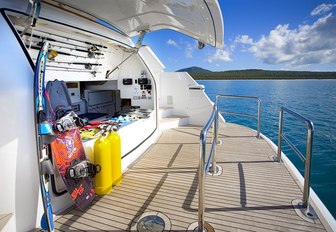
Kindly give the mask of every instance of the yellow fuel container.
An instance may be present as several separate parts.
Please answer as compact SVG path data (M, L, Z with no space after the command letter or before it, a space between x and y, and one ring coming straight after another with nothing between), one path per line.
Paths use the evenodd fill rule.
M103 136L95 141L94 146L94 163L100 165L101 169L102 170L98 173L97 173L94 179L94 184L96 193L99 195L103 195L107 194L112 191L112 167L111 165L112 161L111 152L112 154L111 147L112 147L110 141L105 134Z
M117 185L121 183L122 181L122 176L121 157L121 146L120 137L117 132L113 131L107 136L111 144L112 166L112 179L113 185Z

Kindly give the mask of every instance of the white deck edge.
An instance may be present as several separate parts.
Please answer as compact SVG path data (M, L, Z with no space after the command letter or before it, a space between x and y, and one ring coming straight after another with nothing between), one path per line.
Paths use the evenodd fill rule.
M310 197L309 201L311 205L317 214L322 223L327 231L336 231L336 222L334 218L326 207L311 187L310 190ZM300 173L290 160L288 159L286 155L282 152L281 156L284 164L294 178L296 178L297 182L298 183L300 188L303 189L303 187L304 179ZM261 133L260 132L260 136L270 145L273 150L277 153L278 146L277 146L267 137Z

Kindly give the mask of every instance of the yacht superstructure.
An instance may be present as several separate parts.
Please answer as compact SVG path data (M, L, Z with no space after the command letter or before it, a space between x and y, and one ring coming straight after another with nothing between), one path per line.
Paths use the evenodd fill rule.
M207 44L219 48L223 45L223 21L218 2L214 0L157 1L109 0L89 1L46 0L40 1L6 0L0 2L0 29L3 40L0 44L1 82L0 100L2 104L1 113L4 134L0 140L0 162L6 165L1 169L0 231L23 231L38 230L43 212L40 196L34 136L33 85L34 63L44 41L49 41L51 50L45 73L46 81L59 80L65 81L70 94L73 110L81 117L87 118L91 121L102 121L117 117L125 124L117 131L121 138L122 168L125 178L122 184L114 188L111 194L97 198L92 206L85 213L75 209L62 181L57 173L52 176L50 184L52 206L55 217L55 231L81 230L86 231L149 231L154 228L158 231L168 230L179 231L194 230L201 222L209 231L242 230L304 230L311 231L324 230L331 231L336 230L334 219L313 192L310 196L311 203L318 217L313 217L307 220L298 216L291 201L302 197L302 177L283 154L283 164L269 157L276 156L276 146L265 137L260 138L250 129L227 123L221 115L217 116L218 136L211 144L216 144L217 163L222 169L222 175L208 175L205 187L206 198L200 201L199 189L201 166L199 162L200 150L199 138L204 126L213 115L214 104L208 97L201 86L186 73L163 72L164 66L149 47L142 44L144 36L152 31L164 29L174 30L196 39L200 49ZM94 139L83 139L86 157L94 162ZM199 212L201 201L205 203L205 210ZM139 37L134 45L131 39L134 35ZM205 136L204 143L210 145L210 139Z

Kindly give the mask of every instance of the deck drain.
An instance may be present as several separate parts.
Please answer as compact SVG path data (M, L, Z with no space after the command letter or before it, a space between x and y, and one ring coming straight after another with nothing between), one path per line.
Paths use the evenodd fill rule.
M170 231L171 227L171 223L170 220L165 214L157 212L147 212L135 218L132 222L131 226L130 231L143 232L157 232Z
M190 225L187 229L187 232L198 232L198 221L195 222L191 224ZM204 224L204 230L202 231L209 232L215 232L214 228L208 223L206 221Z
M210 165L209 170L207 174L208 175L215 176L219 176L223 173L223 169L220 165L216 165L215 167L215 171L214 173L210 172L212 165Z

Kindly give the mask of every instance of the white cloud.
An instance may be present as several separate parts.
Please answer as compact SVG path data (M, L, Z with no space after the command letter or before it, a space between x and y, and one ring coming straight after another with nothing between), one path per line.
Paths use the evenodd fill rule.
M220 50L222 49L216 49L216 50L215 54L214 54L209 57L208 57L207 61L210 63L212 63L214 61L226 61L224 62L232 61L232 59L230 57L230 52L224 48L224 49Z
M329 12L335 7L336 7L336 4L324 4L324 3L320 5L315 8L311 13L312 16L318 15Z
M197 48L197 44L196 42L194 46L192 43L191 43L187 41L183 40L179 40L179 42L176 42L176 41L172 39L168 39L166 43L167 44L169 45L177 48L184 51L184 54L186 58L193 58L193 54L194 50Z
M295 66L336 62L336 18L331 12L327 15L320 18L311 25L306 24L298 26L298 28L290 29L288 24L279 25L266 36L262 36L258 41L253 41L249 36L245 35L236 38L235 43L238 43L250 46L248 51L254 54L254 56L268 64L278 64L282 63L291 66Z
M251 38L250 39L248 35L243 35L238 37L237 37L234 42L235 43L247 44L249 45L253 44L253 40Z
M179 47L176 41L172 40L173 39L168 39L167 43L166 41L167 44L175 47Z
M188 58L192 58L193 56L194 47L189 43L186 43L186 45L184 53L187 59Z

